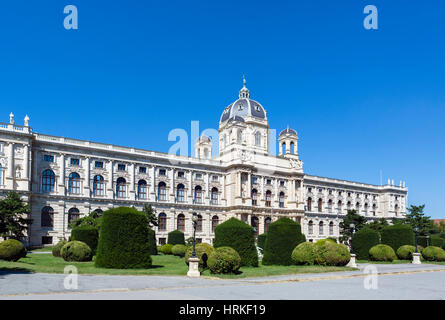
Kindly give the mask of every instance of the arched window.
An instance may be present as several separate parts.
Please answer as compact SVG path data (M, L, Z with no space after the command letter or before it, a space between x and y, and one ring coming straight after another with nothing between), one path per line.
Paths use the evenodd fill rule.
M252 200L252 206L256 206L257 204L257 198L258 194L257 196L258 193L256 189L253 189L252 192L251 196Z
M214 233L216 226L219 224L219 220L218 216L216 216L216 215L212 217L212 233Z
M352 205L350 201L348 201L347 204L347 209L348 211L351 210Z
M332 235L330 236L334 235L334 224L335 223L331 222L329 224L329 235Z
M360 204L358 201L356 204L356 213L359 214L360 214Z
M185 216L183 214L179 214L177 217L177 230L181 231L182 232L186 231L185 230Z
M183 184L179 184L177 185L176 196L177 202L182 202L186 201L184 199L185 188Z
M313 220L309 221L308 226L308 234L313 234L313 221L311 221Z
M373 212L373 216L376 216L376 206L377 205L373 204L373 210L372 208Z
M165 201L166 199L166 184L164 182L160 182L158 185L158 201Z
M264 221L264 232L268 232L269 226L271 222L271 218L270 217L266 217Z
M54 226L54 212L53 208L49 206L45 206L42 210L41 213L41 227L50 227L50 228Z
M260 132L256 132L255 135L255 146L261 146L261 134Z
M215 186L213 189L212 187L211 194L211 204L213 205L217 205L218 203L218 190Z
M167 229L167 217L165 213L160 213L158 216L158 231L166 231Z
M266 207L271 207L271 191L268 190L266 193L266 197L265 202Z
M201 215L196 216L198 217L197 223L196 226L196 231L198 232L202 232L203 228L203 219Z
M282 154L286 154L286 145L284 142L281 147L282 153Z
M98 175L95 175L93 179L93 195L96 196L104 196L104 179L102 176Z
M365 215L366 216L368 216L368 203L365 203L364 207Z
M103 210L98 208L99 209L94 210L94 212L97 213L93 216L99 217L102 216L103 212Z
M139 180L138 185L138 199L147 199L147 182L144 180Z
M295 147L294 142L291 142L290 145L290 152L291 154L295 154Z
M55 175L53 171L49 169L48 169L44 171L42 175L42 192L54 192L55 179Z
M123 178L121 177L117 179L116 186L116 194L118 198L125 198L126 196L126 180Z
M318 201L318 212L322 212L323 210L323 200L320 198Z
M312 210L312 198L309 197L307 200L307 211L311 212Z
M74 221L80 218L80 213L78 209L76 208L71 208L68 212L68 224L69 224Z
M259 221L258 217L254 216L252 216L251 219L251 226L253 227L254 231L254 236L257 236L258 234L259 225Z
M242 130L238 130L237 133L237 143L240 144L242 143L242 134L243 136Z
M319 234L322 235L323 235L324 231L324 225L322 221L320 221L319 226Z
M395 206L395 216L398 216L399 211L398 213L399 209L399 208L397 204Z
M285 201L284 203L285 199L284 200L285 196L284 192L280 192L279 197L279 206L280 208L284 208L285 206Z
M68 188L68 193L73 194L80 194L80 177L78 173L73 172L69 175Z
M194 192L194 203L200 204L201 202L202 204L202 190L201 186L196 186Z
M338 201L338 213L341 213L342 207L342 201L340 201L342 200Z
M328 202L328 210L331 214L332 210L332 205L333 203L332 199L329 199Z

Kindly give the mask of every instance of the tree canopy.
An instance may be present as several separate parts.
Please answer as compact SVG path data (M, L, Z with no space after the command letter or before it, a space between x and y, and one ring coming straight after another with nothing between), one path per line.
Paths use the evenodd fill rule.
M17 193L10 191L4 199L0 200L0 237L8 239L13 239L20 240L25 237L27 229L32 222L32 219L29 218L30 208L28 204L23 201Z

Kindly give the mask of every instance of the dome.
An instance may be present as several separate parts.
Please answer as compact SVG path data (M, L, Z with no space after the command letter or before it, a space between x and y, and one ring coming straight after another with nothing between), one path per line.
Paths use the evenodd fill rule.
M245 117L252 117L264 120L266 119L266 114L265 110L261 104L254 100L250 99L250 91L245 87L246 83L244 78L244 84L243 88L239 91L239 99L225 108L220 120L221 123L227 121L240 121L244 122Z
M280 137L287 134L292 135L293 135L297 136L297 132L295 130L288 128L284 129L286 130L281 131L279 135Z

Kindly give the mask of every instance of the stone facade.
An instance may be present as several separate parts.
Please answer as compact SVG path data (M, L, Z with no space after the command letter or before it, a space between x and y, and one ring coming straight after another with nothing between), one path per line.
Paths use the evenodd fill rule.
M288 128L279 134L279 156L270 154L269 137L270 133L266 110L257 102L250 99L250 93L245 84L239 94L239 99L225 109L219 123L219 154L211 157L212 140L202 135L195 145L195 157L178 156L157 152L35 133L29 125L29 117L25 118L24 126L16 125L12 113L9 123L0 123L0 197L12 190L18 192L23 199L30 202L33 222L28 239L31 245L53 244L70 235L69 220L84 216L94 210L104 211L117 206L133 206L140 210L146 204L151 204L161 219L161 226L155 229L159 244L166 241L167 233L176 229L184 230L186 238L192 235L192 214L196 212L201 218L197 233L198 241L211 243L214 235L213 230L216 225L234 216L254 226L257 233L261 234L266 230L269 223L281 217L288 217L300 222L307 239L314 241L322 238L339 236L339 224L348 209L355 209L361 214L373 219L386 218L403 218L406 210L407 189L404 185L395 186L393 182L380 186L320 177L305 174L298 152L298 132Z

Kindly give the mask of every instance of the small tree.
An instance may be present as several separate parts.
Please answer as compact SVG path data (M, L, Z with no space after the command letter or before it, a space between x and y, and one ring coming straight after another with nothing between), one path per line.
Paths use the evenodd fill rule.
M425 205L416 206L412 205L408 209L409 213L405 216L405 223L410 225L414 229L416 226L418 229L419 235L426 235L437 232L436 228L434 227L434 223L429 216L425 216L424 211Z
M153 228L153 226L158 226L158 219L151 205L147 205L145 203L142 211L146 214L148 221L149 226L152 230Z
M375 220L367 224L366 227L373 230L378 232L380 234L383 229L383 228L389 225L388 220L384 218L380 218L379 220Z
M350 227L350 225L352 222L355 226L355 230L357 231L364 227L366 225L367 219L361 215L357 214L355 210L348 210L347 214L339 225L340 229L340 242L347 243L349 243L348 242L352 235L352 231Z
M19 240L25 237L25 234L30 224L32 224L32 219L28 218L28 216L30 213L30 209L29 205L22 201L19 195L12 191L7 194L6 198L0 201L0 237L8 239L14 239Z

